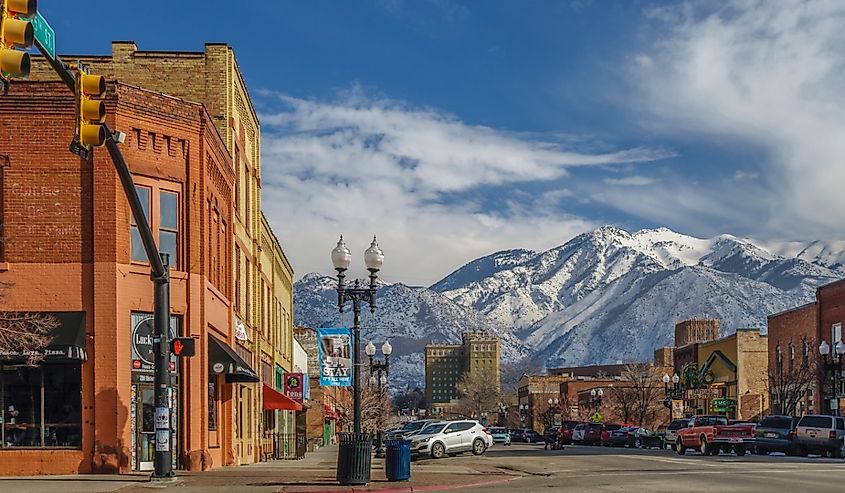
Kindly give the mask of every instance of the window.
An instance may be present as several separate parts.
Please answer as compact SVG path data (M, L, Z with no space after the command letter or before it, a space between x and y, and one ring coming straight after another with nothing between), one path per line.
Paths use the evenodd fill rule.
M138 262L149 262L141 238L140 232L133 215L131 222L131 260ZM142 186L136 186L136 191L142 205L147 222L151 224L150 211L150 188Z
M780 346L777 346L776 351L776 372L781 374L782 370L782 354Z
M245 281L245 315L248 322L252 322L251 313L251 267L249 259L245 259L245 272L246 276Z
M842 323L837 323L832 325L832 330L831 347L834 348L837 342L842 339Z
M178 194L166 191L161 191L159 197L160 202L159 233L159 248L161 252L169 254L170 266L178 271L179 266L178 245L179 228L178 213Z
M180 258L179 223L179 195L177 191L160 189L158 184L148 186L142 183L136 186L136 190L142 205L146 219L155 238L157 237L159 252L169 254L169 267L175 270L179 270L181 266ZM140 231L133 217L131 221L130 242L130 257L133 262L149 263L141 238Z
M235 173L236 182L235 187L235 211L240 217L241 205L240 198L242 197L242 193L240 189L242 181L240 175L241 172L239 156L239 149L236 144L234 151L234 162L233 162Z
M790 354L789 359L789 372L793 372L794 370L795 354L795 349L794 345L790 342L789 350Z
M3 171L4 169L2 164L0 164L0 261L4 261L4 247L3 224L4 226L3 217L4 204L3 199L3 189L4 185L3 178Z
M241 301L241 253L240 249L236 244L235 249L235 260L236 264L235 273L235 287L234 300L235 310L237 313L241 313L242 306Z
M802 348L802 369L807 369L809 365L809 345L805 338L802 343L803 347Z
M18 365L0 366L0 421L2 425L0 440L0 447L62 447L81 448L81 365L54 365L30 366Z
M216 375L210 375L208 382L208 430L213 431L217 431L218 415L218 408L217 404L218 398L218 392L217 379Z

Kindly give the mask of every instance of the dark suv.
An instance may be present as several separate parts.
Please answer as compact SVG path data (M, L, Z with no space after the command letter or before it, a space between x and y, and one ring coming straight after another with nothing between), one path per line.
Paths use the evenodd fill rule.
M572 433L574 429L580 422L572 420L566 420L568 421L563 421L559 429L561 441L564 445L572 444Z
M798 422L798 418L787 416L779 416L778 415L765 417L756 427L756 439L755 443L756 453L764 455L773 452L783 452L791 455L794 451L792 441L794 434L793 432Z
M584 432L584 437L582 443L585 445L601 445L601 437L604 425L600 423L589 423L586 428Z

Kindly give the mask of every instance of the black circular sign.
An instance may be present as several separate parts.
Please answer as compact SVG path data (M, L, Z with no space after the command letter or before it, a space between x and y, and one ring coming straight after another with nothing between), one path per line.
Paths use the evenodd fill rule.
M132 356L136 357L146 364L150 365L154 365L153 336L153 317L143 319L133 327L132 340L132 347L135 354Z

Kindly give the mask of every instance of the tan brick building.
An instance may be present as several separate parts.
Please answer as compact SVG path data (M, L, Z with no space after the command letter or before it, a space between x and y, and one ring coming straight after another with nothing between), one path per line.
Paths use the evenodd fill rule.
M431 409L447 408L443 405L459 398L456 386L460 378L466 373L477 373L487 376L498 388L500 384L500 347L498 337L481 332L464 332L462 336L462 344L434 343L427 344L425 348L425 361L426 383L425 394L427 403Z
M149 268L134 227L125 195L107 152L97 149L92 160L83 160L67 151L74 127L73 95L60 82L19 82L0 101L0 147L4 154L0 171L3 252L0 261L0 281L11 285L3 294L3 310L56 313L62 322L55 330L57 348L37 367L23 367L15 354L0 357L3 411L14 405L21 415L12 427L11 416L3 416L3 439L0 443L0 474L56 474L145 470L152 467L152 371L150 334L153 292ZM175 333L197 338L198 356L175 362L172 425L175 429L174 456L178 467L202 469L231 463L233 380L257 378L249 369L223 371L213 380L211 366L233 362L231 323L231 245L233 166L224 142L205 106L123 84L108 84L108 124L128 134L122 148L158 243L170 254L172 328Z

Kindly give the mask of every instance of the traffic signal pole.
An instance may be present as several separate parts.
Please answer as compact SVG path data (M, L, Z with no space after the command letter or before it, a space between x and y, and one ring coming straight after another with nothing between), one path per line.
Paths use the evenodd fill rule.
M129 168L108 125L103 123L106 133L105 144L117 172L127 199L151 268L151 278L154 283L154 325L153 346L155 354L154 383L155 415L155 439L154 470L150 480L161 480L173 477L170 414L170 404L171 390L169 369L170 363L170 326L169 254L159 252L141 202L136 190ZM57 57L52 57L36 38L35 44L57 74L73 93L76 93L76 78L74 72ZM80 145L75 136L71 146L71 151L87 158L89 152L82 153Z

